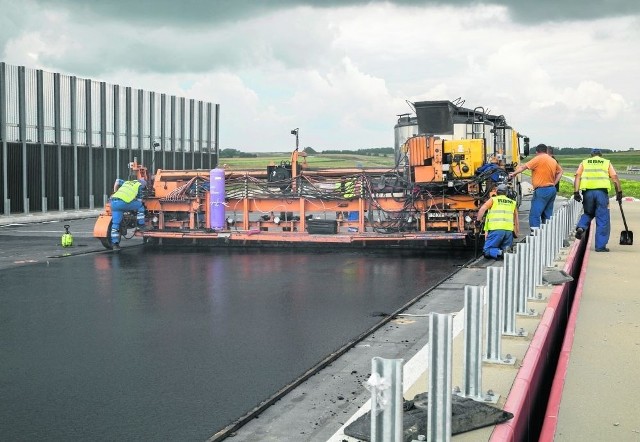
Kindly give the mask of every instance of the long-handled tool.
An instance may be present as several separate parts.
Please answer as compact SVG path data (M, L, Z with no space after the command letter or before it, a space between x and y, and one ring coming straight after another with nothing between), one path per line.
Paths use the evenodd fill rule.
M620 233L620 245L632 245L633 243L633 232L629 230L627 224L625 216L622 207L622 201L618 201L620 208L625 229L625 230Z

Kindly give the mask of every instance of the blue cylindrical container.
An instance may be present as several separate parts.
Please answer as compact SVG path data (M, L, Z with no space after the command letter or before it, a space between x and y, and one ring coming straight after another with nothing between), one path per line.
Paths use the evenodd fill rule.
M218 230L224 229L225 225L225 173L224 169L212 169L210 172L210 192L209 196L210 228Z

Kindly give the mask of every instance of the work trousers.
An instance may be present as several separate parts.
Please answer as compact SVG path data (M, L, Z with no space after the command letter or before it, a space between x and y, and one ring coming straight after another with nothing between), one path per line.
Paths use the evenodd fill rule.
M529 223L530 227L540 227L541 223L544 223L552 217L554 205L557 193L555 186L548 186L546 187L539 187L534 190L529 215Z
M123 217L125 211L133 211L137 212L137 223L139 227L144 226L144 206L141 200L137 199L127 203L117 198L112 198L110 203L112 214L112 220L111 239L113 244L119 244L120 240L120 224L122 223Z
M513 240L513 232L509 230L492 230L488 232L485 241L483 251L484 257L495 259L512 246Z
M601 249L605 248L609 240L611 227L610 221L609 198L607 191L599 189L595 190L587 190L583 191L583 214L580 218L577 224L577 228L587 229L592 221L595 217L596 228L595 235L595 249Z

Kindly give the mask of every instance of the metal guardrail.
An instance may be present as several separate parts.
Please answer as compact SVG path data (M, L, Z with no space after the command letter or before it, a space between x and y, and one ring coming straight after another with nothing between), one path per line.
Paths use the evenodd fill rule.
M504 267L494 266L487 268L487 286L465 286L464 337L463 391L453 391L453 393L482 402L494 401L496 394L490 391L482 395L482 327L484 318L483 305L487 303L485 354L485 361L500 363L516 363L510 355L501 356L501 336L526 336L524 329L516 330L515 315L535 315L534 310L527 310L527 301L536 299L535 288L543 284L542 271L553 265L563 247L569 244L568 238L574 232L575 224L583 206L571 199L558 209L553 217L518 244L513 252L505 254ZM427 441L451 441L452 373L453 326L451 314L431 313L429 325L429 350L425 368L429 375ZM372 442L402 441L402 360L386 360L372 358L372 377L369 382L379 386L372 388L371 430ZM381 395L379 385L389 392L387 396ZM424 440L425 435L420 435L419 440ZM383 397L385 405L380 405Z

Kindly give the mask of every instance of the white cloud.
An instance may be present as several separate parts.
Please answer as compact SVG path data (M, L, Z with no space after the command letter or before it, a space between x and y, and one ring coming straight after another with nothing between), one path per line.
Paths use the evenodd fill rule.
M540 142L562 146L615 146L637 148L633 128L638 126L640 60L636 54L640 39L638 15L576 22L515 23L507 6L474 4L465 6L399 6L385 2L319 9L305 5L267 11L233 21L218 20L207 26L200 22L197 26L175 25L158 14L153 21L141 24L117 15L108 15L94 22L70 9L37 6L30 0L20 3L0 0L11 20L1 19L0 43L5 61L124 85L221 103L221 146L255 151L288 150L292 144L291 128L300 127L301 144L321 149L342 149L391 146L396 115L411 110L405 101L464 98L468 107L482 106L506 117L512 125Z

